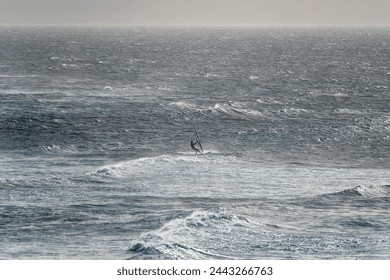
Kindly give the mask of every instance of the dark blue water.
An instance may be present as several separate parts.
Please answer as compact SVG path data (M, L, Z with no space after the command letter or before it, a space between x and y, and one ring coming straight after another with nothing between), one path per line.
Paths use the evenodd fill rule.
M0 28L0 210L0 258L9 259L353 259L386 259L390 257L389 235L390 161L390 40L387 29L309 29L122 28L4 28ZM196 125L206 154L196 156L188 143L195 138L192 120Z

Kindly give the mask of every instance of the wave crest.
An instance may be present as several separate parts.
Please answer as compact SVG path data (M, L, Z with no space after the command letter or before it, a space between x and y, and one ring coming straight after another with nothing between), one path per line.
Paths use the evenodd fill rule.
M131 243L128 248L128 252L132 255L130 258L137 259L207 259L212 257L214 259L229 259L229 256L215 253L219 251L217 249L219 242L213 242L214 236L231 236L231 232L236 228L249 227L250 221L244 217L232 214L222 208L202 211L193 211L190 215L172 220L156 231L146 233L137 240Z
M194 163L200 163L199 166L206 163L210 164L215 163L220 163L224 158L214 154L198 156L185 154L169 155L163 155L155 157L148 157L140 158L98 168L95 172L94 172L87 175L93 176L104 177L121 178L136 174L160 174L165 173L162 171L177 172L188 172L189 169L193 169ZM228 160L233 160L230 156Z
M390 197L390 185L384 185L382 186L359 186L349 189L334 193L325 195L323 196L330 197L360 197L375 198Z

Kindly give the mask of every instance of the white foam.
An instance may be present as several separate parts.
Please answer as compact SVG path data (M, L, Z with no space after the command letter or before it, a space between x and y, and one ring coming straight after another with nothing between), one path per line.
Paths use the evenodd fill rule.
M242 231L242 227L249 227L250 223L246 218L232 214L228 211L224 209L210 209L208 210L198 210L194 211L189 215L183 218L181 217L170 221L157 230L145 233L136 241L130 244L129 249L147 255L143 257L148 258L147 254L154 254L159 253L163 257L171 259L202 259L211 257L225 259L230 257L217 252L217 247L225 240L220 240L216 243L210 242L214 235L223 236L227 239L231 238L230 233L236 228Z
M183 154L171 155L163 155L155 157L147 157L130 160L111 165L101 167L94 172L88 175L95 176L111 177L122 178L127 177L130 175L148 174L148 176L152 176L154 174L165 174L168 172L179 172L182 170L188 170L188 168L193 167L195 163L213 163L221 162L223 159L214 154L198 155L181 153Z
M185 100L182 100L178 101L169 103L169 105L181 108L182 109L197 109L198 107L194 104Z
M356 187L356 190L361 194L364 196L371 197L389 197L390 195L390 186L388 185L384 185L386 186L370 186L366 187L362 186Z
M62 63L62 67L67 68L65 69L70 68L80 68L79 65L75 64L68 64L64 63L63 65Z

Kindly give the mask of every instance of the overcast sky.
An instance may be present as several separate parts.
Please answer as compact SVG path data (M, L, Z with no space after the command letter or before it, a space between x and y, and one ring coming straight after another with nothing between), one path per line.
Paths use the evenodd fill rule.
M264 25L268 26L279 25L383 25L390 26L390 0L0 0L0 25Z

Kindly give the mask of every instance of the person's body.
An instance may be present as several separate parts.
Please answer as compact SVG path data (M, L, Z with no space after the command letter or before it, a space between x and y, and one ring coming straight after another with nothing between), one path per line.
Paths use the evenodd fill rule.
M193 142L192 139L190 144L192 149L196 151L196 156L198 152L201 154L203 153L198 149L194 146L199 143L199 141Z

